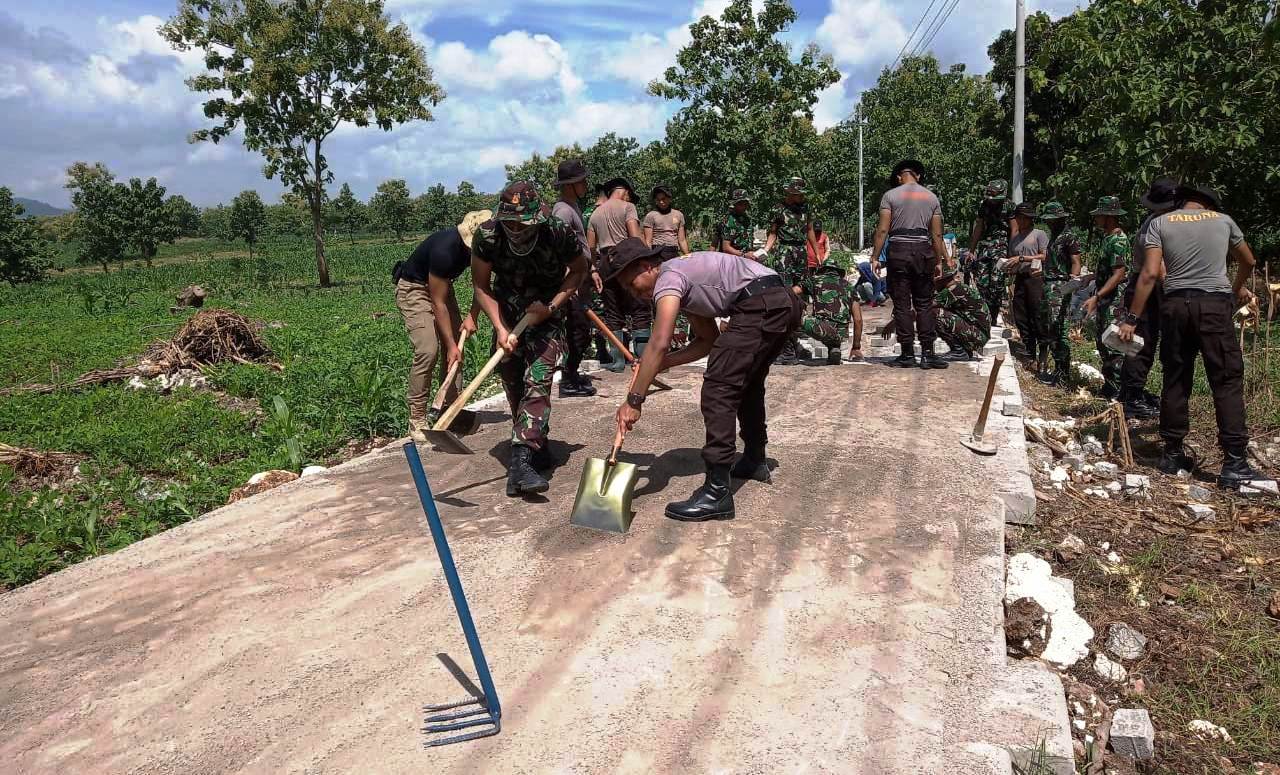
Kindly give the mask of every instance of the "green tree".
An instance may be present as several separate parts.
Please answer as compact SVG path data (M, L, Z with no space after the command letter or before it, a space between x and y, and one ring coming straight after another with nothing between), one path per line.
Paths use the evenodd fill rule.
M993 86L986 78L965 75L963 65L956 65L943 72L932 55L905 59L895 70L883 70L875 86L863 92L860 110L866 122L863 133L867 231L871 228L879 200L894 165L905 157L919 159L926 168L925 183L940 196L945 223L966 233L973 217L982 185L993 177L1008 177L1002 173L1003 154L991 131L999 111ZM830 230L845 241L856 238L858 222L858 126L853 117L823 133L812 155L811 175L817 201L833 226Z
M464 180L459 182L453 199L452 216L452 223L457 225L468 212L484 209L492 210L494 206L493 198L478 191L473 184Z
M375 220L379 226L394 233L397 241L401 241L404 233L410 230L414 212L414 207L406 181L402 179L392 179L379 184L369 206Z
M200 210L180 195L172 195L165 200L165 206L177 228L180 237L194 237L200 233L201 217Z
M719 19L705 16L690 27L692 41L679 52L676 64L648 86L652 94L681 102L683 106L667 126L667 136L680 178L672 182L680 189L686 213L695 219L720 213L729 189L740 186L756 193L758 202L777 197L779 184L805 166L804 150L815 134L812 125L813 107L819 92L840 79L830 57L811 44L793 61L790 46L781 39L796 19L796 12L786 0L765 0L762 12L754 15L751 0L733 0ZM757 196L767 191L769 199Z
M173 243L180 234L173 210L167 207L164 198L166 188L158 184L155 178L148 179L144 184L140 178L131 178L128 184L117 184L120 223L128 242L150 267L161 243Z
M245 240L252 261L253 249L267 223L267 212L263 202L257 192L252 190L245 190L235 197L229 212L228 231L233 238Z
M321 148L329 136L344 122L365 128L372 123L385 131L407 121L433 119L429 107L438 104L445 92L434 82L423 51L404 24L390 25L382 0L181 0L176 15L160 28L161 34L178 50L202 49L208 73L188 80L191 89L215 95L204 104L205 115L221 123L192 133L192 141L221 141L242 124L246 148L261 152L266 159L265 175L279 178L307 201L310 208L320 286L331 284L324 249L324 220L325 185L334 179Z
M455 221L455 197L448 192L442 184L437 184L430 187L425 193L414 199L413 204L413 221L421 226L426 232L431 233L459 222L460 218Z
M43 278L52 260L52 248L36 220L24 217L25 209L13 200L12 193L8 188L0 187L0 282L7 282L11 285L37 281Z
M123 260L128 243L122 216L121 187L114 184L114 177L102 163L88 164L84 162L75 162L68 168L66 188L72 191L72 203L76 213L73 235L80 243L76 262L85 265L95 264L101 266L104 273L109 271L110 262Z
M205 208L201 211L199 233L202 236L216 239L229 240L234 239L230 226L230 207L220 204L214 207Z
M355 197L349 185L344 183L337 198L333 200L331 209L333 213L334 222L341 231L346 233L350 241L353 239L355 234L363 228L367 221L366 206Z
M284 192L279 203L266 206L267 220L265 233L278 237L305 237L312 228L308 203L294 192Z

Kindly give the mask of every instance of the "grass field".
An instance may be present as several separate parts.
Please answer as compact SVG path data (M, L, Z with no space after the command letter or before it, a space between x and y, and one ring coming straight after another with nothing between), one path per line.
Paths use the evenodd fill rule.
M20 479L0 465L0 587L20 585L82 559L125 546L225 503L229 492L257 471L329 462L351 441L405 433L408 419L403 397L411 349L394 301L389 269L411 249L411 243L332 241L329 253L334 288L317 288L310 242L267 245L249 261L240 247L193 240L194 254L168 253L151 269L133 265L104 275L96 270L68 273L41 284L0 291L0 389L33 382L64 383L87 371L133 361L151 341L170 337L194 312L169 313L175 295L188 284L200 284L210 292L205 306L231 309L265 325L261 333L282 369L235 364L208 371L213 391L180 388L170 395L111 384L77 392L0 395L0 442L19 447L66 452L80 457L79 474L56 489ZM467 351L470 374L487 353L489 332L482 329ZM468 285L459 283L461 306L471 303Z

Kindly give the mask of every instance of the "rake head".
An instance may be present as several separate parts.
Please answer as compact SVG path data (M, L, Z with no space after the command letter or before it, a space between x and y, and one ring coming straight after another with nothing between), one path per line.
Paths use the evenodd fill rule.
M462 742L497 735L501 730L501 714L500 709L490 707L486 699L482 697L441 705L428 705L423 708L427 714L422 732L427 735L444 735L424 741L424 747L433 747ZM474 730L455 735L447 734L464 729Z

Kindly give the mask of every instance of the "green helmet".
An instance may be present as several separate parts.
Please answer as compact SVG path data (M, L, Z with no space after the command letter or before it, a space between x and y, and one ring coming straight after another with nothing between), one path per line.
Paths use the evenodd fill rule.
M1000 179L996 179L989 182L984 189L983 194L984 199L1004 199L1007 195L1008 185L1007 181Z

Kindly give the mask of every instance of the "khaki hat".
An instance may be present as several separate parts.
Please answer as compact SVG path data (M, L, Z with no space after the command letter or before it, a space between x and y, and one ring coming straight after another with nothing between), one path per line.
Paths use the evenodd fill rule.
M488 210L478 210L467 213L460 224L456 227L465 246L470 250L475 231L484 222L489 221L492 217L492 211Z

